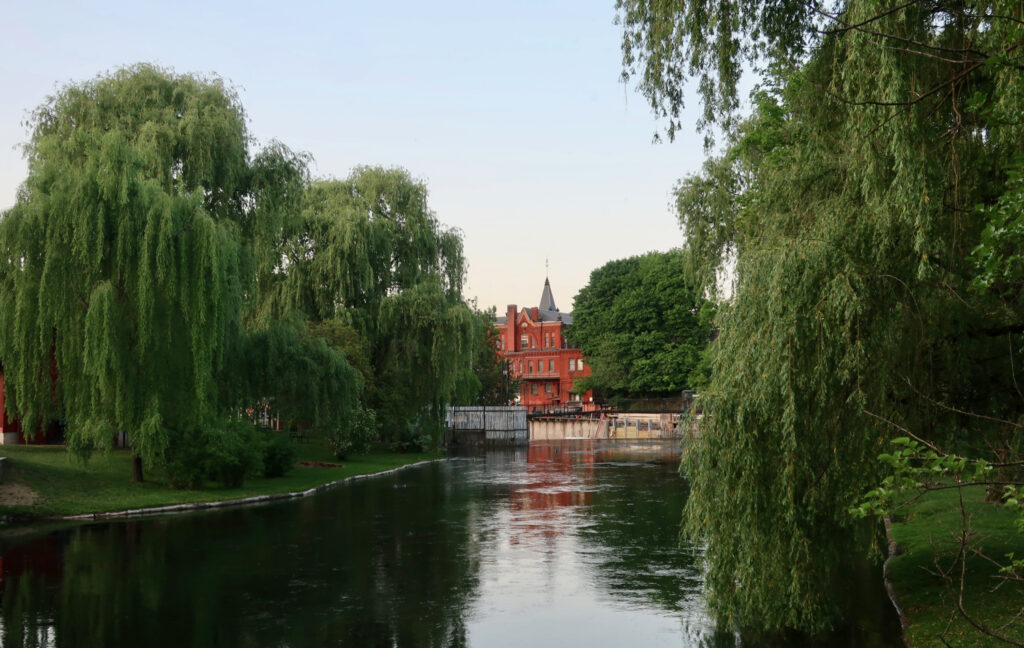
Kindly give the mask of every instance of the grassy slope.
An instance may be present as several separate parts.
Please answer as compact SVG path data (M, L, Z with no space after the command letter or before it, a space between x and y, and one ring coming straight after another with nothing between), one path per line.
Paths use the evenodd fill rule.
M959 494L953 489L932 493L911 507L904 521L893 525L892 532L896 542L907 551L891 560L889 573L899 600L911 623L906 636L914 648L944 646L941 634L951 646L964 647L1007 645L980 633L957 614L955 604L959 581L957 572L950 584L939 575L940 570L948 570L955 557L961 525ZM1002 581L994 565L974 555L968 562L967 586L964 597L964 606L968 613L992 629L1003 627L1024 609L1024 584ZM1013 512L998 504L985 502L983 488L964 489L964 499L969 528L977 534L977 542L987 556L1006 563L1006 554L1013 552L1018 556L1024 556L1024 537L1015 529ZM1024 639L1024 619L1019 620L1001 630L1017 641Z
M241 488L224 489L212 483L202 490L173 490L168 487L166 478L160 471L150 470L145 475L146 483L134 484L130 482L130 457L127 451L119 450L97 455L84 464L70 455L62 447L25 446L5 446L0 449L0 455L9 457L3 483L22 484L35 490L40 497L33 506L0 507L0 514L51 516L104 512L191 502L199 502L232 499L257 495L299 491L354 475L379 472L415 462L440 457L435 453L411 454L380 453L357 456L338 462L322 444L311 442L297 445L300 460L342 463L342 468L295 467L282 477L273 479L249 477Z

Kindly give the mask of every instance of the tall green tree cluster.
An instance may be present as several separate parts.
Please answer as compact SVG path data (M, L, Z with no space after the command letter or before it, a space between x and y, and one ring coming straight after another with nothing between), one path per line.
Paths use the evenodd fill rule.
M10 414L21 417L28 433L47 420L65 420L68 447L81 455L110 446L117 432L126 433L137 456L153 465L166 461L177 440L200 429L214 428L244 410L266 405L292 423L343 433L354 410L365 406L384 412L391 442L430 442L441 406L465 387L474 329L472 312L460 300L464 268L459 233L442 227L427 206L427 189L400 169L358 168L344 181L312 181L307 170L308 158L275 143L255 151L238 97L218 79L175 74L144 64L63 88L34 112L26 152L30 169L15 206L0 216L0 353Z
M734 293L717 315L718 338L699 437L683 463L692 488L685 512L686 530L706 541L710 603L722 620L754 627L817 630L836 621L842 596L829 588L843 557L865 551L870 533L848 511L879 476L877 457L892 438L910 432L940 447L978 455L998 447L1003 458L1019 457L1016 435L1024 416L1018 373L1024 362L1024 306L1021 302L1024 140L1024 6L1016 0L972 1L839 0L823 3L764 0L675 2L620 1L626 73L634 75L658 114L669 119L669 135L679 128L686 82L693 77L704 104L703 126L724 136L725 148L677 187L678 214L687 237L688 273L714 291L716 274L733 262ZM737 78L744 64L762 71L765 79L748 119L738 118Z
M583 351L592 369L592 376L579 380L578 391L593 389L600 397L663 397L702 385L706 378L703 354L710 336L713 310L709 302L700 297L685 273L685 257L680 250L661 253L655 252L610 262L592 272L588 283L574 299L573 323L567 330L568 338Z
M439 437L444 404L474 397L479 386L474 377L471 359L476 338L485 336L460 296L465 269L459 232L441 227L427 204L427 188L402 170L360 167L344 180L311 181L302 195L299 224L281 238L278 265L260 279L260 317L274 319L296 312L330 333L331 345L359 359L365 405L377 412L385 440L401 447L433 444Z

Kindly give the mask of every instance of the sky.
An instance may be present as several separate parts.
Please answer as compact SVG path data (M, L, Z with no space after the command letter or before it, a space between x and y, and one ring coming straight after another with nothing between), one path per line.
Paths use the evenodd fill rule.
M621 83L621 28L614 24L614 0L483 2L293 2L8 2L0 13L0 211L10 207L28 171L20 147L29 139L25 124L30 112L63 86L138 62L154 63L180 73L217 74L235 87L248 116L250 132L260 143L275 140L312 155L316 177L345 177L358 165L400 166L428 185L430 206L441 223L461 230L468 267L464 294L482 308L538 305L547 268L557 306L566 312L593 270L612 260L680 246L683 238L670 205L674 183L698 170L704 158L701 137L686 127L674 142L652 143L653 134L662 127L633 86ZM696 120L696 98L687 106Z

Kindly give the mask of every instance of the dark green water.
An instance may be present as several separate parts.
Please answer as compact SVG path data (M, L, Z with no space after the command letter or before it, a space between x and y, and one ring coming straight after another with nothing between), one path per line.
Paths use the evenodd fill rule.
M714 633L701 602L700 551L677 544L678 517L686 496L685 482L677 476L678 454L671 446L571 442L452 460L358 481L308 499L260 507L81 526L23 540L0 542L1 645L6 646L299 647L330 646L432 647L567 646L754 646L767 642ZM816 644L854 646L899 645L881 587L864 603L857 626Z

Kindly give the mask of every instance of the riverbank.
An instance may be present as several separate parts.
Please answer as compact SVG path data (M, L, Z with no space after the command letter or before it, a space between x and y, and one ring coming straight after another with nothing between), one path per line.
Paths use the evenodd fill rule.
M989 560L1008 563L1007 553L1024 557L1024 537L1016 529L1014 512L997 503L985 502L984 487L964 489L964 518L962 518L957 489L931 492L910 508L890 526L892 537L898 547L897 554L888 561L887 572L899 604L906 616L905 637L908 647L927 648L951 645L968 648L1008 645L985 634L958 613L957 603L960 598L960 564L958 560L962 523L965 519L975 547L985 555L969 554L962 598L964 608L974 621L1015 641L1024 641L1024 603L1024 583L1010 581L1000 575L998 566Z
M398 454L385 452L353 456L339 463L325 446L315 442L297 444L297 461L315 464L306 466L297 465L281 478L248 477L242 487L224 489L213 484L199 490L176 490L169 488L166 476L159 470L148 470L145 483L130 483L130 454L125 450L114 450L107 454L98 454L85 463L70 455L62 446L6 446L0 450L0 456L6 456L3 481L0 485L0 514L8 519L25 520L68 517L194 504L224 503L233 500L301 493L352 477L380 473L411 464L441 458L440 453L420 453Z

